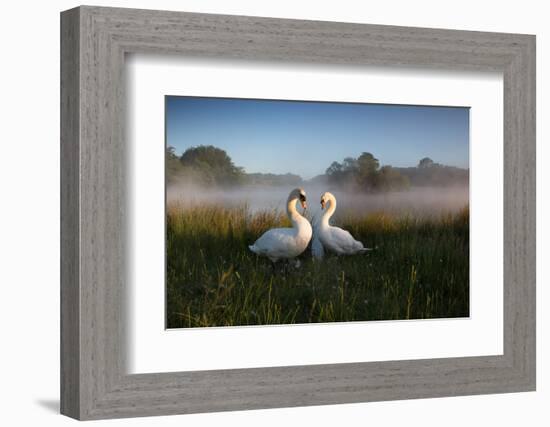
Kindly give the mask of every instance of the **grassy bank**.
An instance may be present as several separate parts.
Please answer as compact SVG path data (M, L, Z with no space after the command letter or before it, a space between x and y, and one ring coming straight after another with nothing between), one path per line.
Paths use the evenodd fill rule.
M312 260L309 250L302 254L300 268L283 263L273 266L269 260L257 257L247 249L268 228L289 225L286 217L274 211L249 212L246 206L234 207L203 205L184 209L174 204L167 209L167 324L168 328L245 325L456 317L469 316L469 216L467 208L458 213L428 218L408 216L398 217L381 214L342 218L336 224L348 230L366 245L377 249L364 254L347 257L330 256L321 262Z

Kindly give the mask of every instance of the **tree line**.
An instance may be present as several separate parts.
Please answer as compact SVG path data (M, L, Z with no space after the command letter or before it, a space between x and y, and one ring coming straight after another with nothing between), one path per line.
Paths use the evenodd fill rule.
M333 162L325 172L326 181L337 187L344 187L367 192L400 191L405 190L412 186L416 187L431 186L444 187L469 185L469 170L440 164L427 157L421 159L416 167L395 167L387 165L380 166L379 161L370 153L364 152L358 158L346 157L342 163Z
M411 183L408 177L400 173L397 169L390 166L384 166L380 167L379 160L370 153L364 152L357 158L348 157L344 159L342 163L334 162L327 168L325 174L327 178L327 182L337 187L345 187L366 192L391 191L399 191L408 189Z
M311 183L322 183L330 188L343 188L354 191L371 192L404 191L413 186L440 186L467 185L469 180L469 170L439 164L427 157L420 160L416 167L395 167L388 165L381 166L379 161L372 153L363 152L358 158L347 157L341 162L334 161L323 174L307 181ZM235 165L229 155L222 149L209 145L188 148L181 156L177 155L174 148L169 146L166 151L166 176L169 184L188 181L207 187L226 187L246 185L262 185L281 186L301 185L307 183L299 175L293 174L246 173L243 168Z

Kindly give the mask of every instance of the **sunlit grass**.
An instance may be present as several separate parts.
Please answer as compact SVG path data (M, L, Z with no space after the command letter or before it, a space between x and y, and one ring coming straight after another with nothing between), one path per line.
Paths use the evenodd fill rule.
M467 207L460 212L423 217L408 214L402 216L374 213L363 216L345 215L338 220L338 225L348 230L367 246L376 249L365 254L346 257L329 256L321 262L312 260L309 249L300 256L301 266L280 262L274 266L268 259L257 257L247 247L269 228L289 225L287 217L276 210L251 212L246 205L235 207L200 205L186 208L173 204L167 210L167 319L169 328L348 321L462 317L469 315L469 213Z

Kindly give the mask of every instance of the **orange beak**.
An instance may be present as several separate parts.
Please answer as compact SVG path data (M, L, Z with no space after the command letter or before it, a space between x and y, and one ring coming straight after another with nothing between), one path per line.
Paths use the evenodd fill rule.
M301 201L300 201L302 208L305 209L307 208L307 204L305 200Z
M321 208L324 209L325 207L325 201L323 200L321 200L320 204L321 202Z

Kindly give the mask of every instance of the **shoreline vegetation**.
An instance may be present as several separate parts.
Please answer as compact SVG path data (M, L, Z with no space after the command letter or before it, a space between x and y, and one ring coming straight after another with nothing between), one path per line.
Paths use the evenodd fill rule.
M329 164L325 173L306 181L296 174L247 173L233 162L226 152L212 145L188 148L180 157L170 146L166 152L167 203L166 212L166 256L167 328L262 325L330 322L466 317L469 315L469 245L468 170L438 164L427 158L421 159L416 167L396 168L381 164L371 153ZM311 221L318 212L321 191L337 191L340 202L333 223L347 230L367 247L375 249L364 254L349 256L328 256L321 262L312 259L310 247L298 257L300 264L298 268L291 262L272 262L257 256L247 248L264 232L272 227L290 227L283 204L290 188L298 186L306 188L309 207L305 215Z
M313 261L309 248L298 258L301 264L298 269L291 263L282 262L275 264L250 252L246 246L269 228L289 226L287 217L277 210L250 211L246 205L229 207L210 205L183 206L173 203L167 208L167 328L259 325L355 321L468 317L469 313L469 210L465 208L457 212L425 218L374 213L363 216L343 216L338 223L373 250L365 254L343 257L330 256L321 262Z

